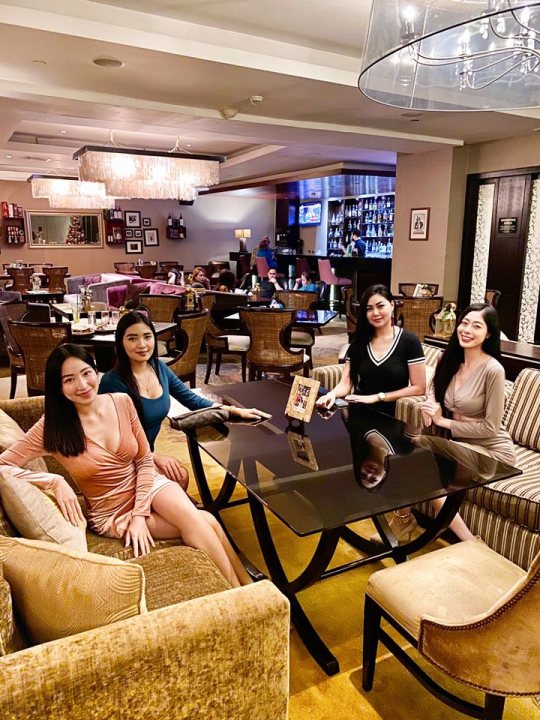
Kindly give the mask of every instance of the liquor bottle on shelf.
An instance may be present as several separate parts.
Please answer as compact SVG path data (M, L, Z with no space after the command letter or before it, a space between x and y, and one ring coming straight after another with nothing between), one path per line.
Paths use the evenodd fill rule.
M182 227L184 226L184 220L181 212L178 219L179 223L179 226Z
M173 223L171 214L169 212L167 219L167 226L171 228Z

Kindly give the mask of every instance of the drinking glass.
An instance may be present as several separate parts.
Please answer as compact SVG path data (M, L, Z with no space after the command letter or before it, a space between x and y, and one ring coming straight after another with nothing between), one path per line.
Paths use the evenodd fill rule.
M71 303L71 307L73 320L74 323L78 323L80 319L80 309L79 304L80 303L76 302L75 303Z
M102 310L101 313L101 322L102 326L107 326L109 323L109 311L107 310Z
M120 314L119 310L112 310L111 313L111 320L112 324L116 327L118 324L120 318Z
M89 312L88 313L88 325L92 327L96 327L96 315L95 311L91 311Z

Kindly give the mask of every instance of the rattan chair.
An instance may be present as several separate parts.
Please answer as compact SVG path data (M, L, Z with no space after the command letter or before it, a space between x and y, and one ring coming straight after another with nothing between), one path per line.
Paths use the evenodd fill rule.
M62 344L71 340L71 327L69 323L31 323L9 320L8 324L12 335L20 349L24 360L28 396L43 395L45 390L45 366L48 358L53 349Z
M284 304L285 308L299 310L307 310L314 309L318 300L318 292L307 292L295 290L283 290L281 291L276 291L274 295L275 298Z
M140 294L139 301L149 313L150 317L153 322L174 322L175 318L180 306L180 301L181 295L174 294L168 295L164 295L158 294L154 295L148 294Z
M501 291L496 290L492 289L486 289L485 294L485 303L489 304L495 308L497 307L501 295Z
M191 387L196 387L196 370L207 323L208 311L204 310L200 312L177 316L176 343L179 352L172 357L160 357L180 379L190 383Z
M133 262L121 261L123 262L114 262L114 266L117 273L134 273L135 263Z
M413 297L417 287L420 284L428 293L429 291L429 296L434 296L438 294L439 288L439 284L435 283L398 283L398 293L403 296L408 297Z
M352 287L343 287L341 290L342 298L345 311L347 331L350 341L352 340L352 336L356 330L357 324L357 314L352 304L354 293Z
M62 267L58 266L53 267L43 267L43 272L48 280L48 287L50 292L65 293L65 277L69 271L67 266Z
M5 345L9 361L11 382L10 387L10 399L15 398L18 375L25 374L25 366L23 357L20 349L12 334L8 321L13 320L17 321L22 319L23 315L27 312L26 303L22 302L13 302L0 306L0 327Z
M247 356L249 376L249 380L253 380L264 372L275 373L289 378L292 372L302 370L305 377L309 375L310 357L302 350L292 350L289 344L291 328L295 315L295 311L261 308L240 308L240 319L248 330L251 341Z
M215 358L215 375L219 376L222 357L223 354L232 355L239 355L241 362L241 366L242 382L246 382L247 370L247 352L249 348L250 342L249 336L229 332L224 328L220 327L213 318L212 311L216 303L216 299L214 293L203 293L201 297L203 308L208 311L208 316L206 329L204 337L207 351L207 368L204 382L207 384L210 378L212 366Z
M139 274L141 278L148 279L152 279L155 277L157 270L157 263L154 261L150 261L148 262L144 262L135 266L134 271Z
M13 279L13 283L9 289L13 291L24 293L31 289L31 277L34 272L34 269L30 267L8 267L5 274L9 274Z
M159 265L162 271L166 273L175 268L182 271L184 269L184 265L179 263L175 261L160 261Z
M443 297L438 296L430 298L423 298L403 297L395 300L396 307L395 313L397 324L407 330L412 332L417 335L422 343L425 335L431 334L430 317L441 309L443 301Z
M534 696L540 694L540 635L535 621L540 605L540 554L536 557L527 573L482 543L471 541L455 544L374 573L370 576L365 596L364 627L363 690L372 690L379 639L429 692L450 707L472 717L488 720L502 720L506 696ZM456 682L483 692L485 696L483 707L464 700L440 685L380 626L382 617L403 636L431 666Z

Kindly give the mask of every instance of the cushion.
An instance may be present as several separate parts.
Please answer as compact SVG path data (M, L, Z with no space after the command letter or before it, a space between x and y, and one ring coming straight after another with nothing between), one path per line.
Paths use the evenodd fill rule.
M152 282L149 290L149 294L182 294L185 292L185 288L177 285L169 285L163 282Z
M115 308L119 308L126 304L127 289L127 285L121 285L115 286L107 287L106 292L107 304Z
M290 343L291 347L311 347L314 343L314 337L308 332L297 330L292 330L290 337Z
M24 437L25 433L11 416L3 410L0 410L0 453L7 449L18 440ZM30 470L37 471L47 472L47 467L43 458L38 458L27 463L25 467Z
M228 347L230 351L247 351L250 346L250 337L241 335L225 335L220 337L226 338L228 342Z
M87 275L83 276L83 280L82 285L87 286L91 284L95 284L101 282L101 274L95 274L93 275Z
M77 526L72 525L62 514L55 501L44 492L27 480L12 477L0 472L0 496L5 510L11 522L23 537L48 542L53 542L82 552L87 550L85 530L87 521L83 521Z
M0 657L24 648L25 644L23 637L18 628L13 612L11 593L9 585L3 577L2 570L0 564Z
M30 641L36 644L72 635L129 618L146 612L144 572L139 566L103 556L69 550L54 544L24 539L0 537L0 560L3 564L4 577L10 585L13 602L17 615L22 621Z
M540 371L530 368L526 368L520 372L514 384L513 391L506 405L505 411L504 424L506 428L515 442L532 450L540 450L540 424L538 420L540 413Z

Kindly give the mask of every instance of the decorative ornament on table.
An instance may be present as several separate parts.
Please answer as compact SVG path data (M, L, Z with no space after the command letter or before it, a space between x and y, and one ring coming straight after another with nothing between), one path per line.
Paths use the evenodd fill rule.
M38 274L34 273L33 275L32 273L31 280L32 289L35 293L41 289L41 280Z
M436 328L435 333L440 336L447 337L451 336L455 328L456 318L456 304L452 302L448 302L436 317L435 315L436 323Z
M81 286L80 291L80 306L82 312L89 312L92 308L92 289L85 286Z

